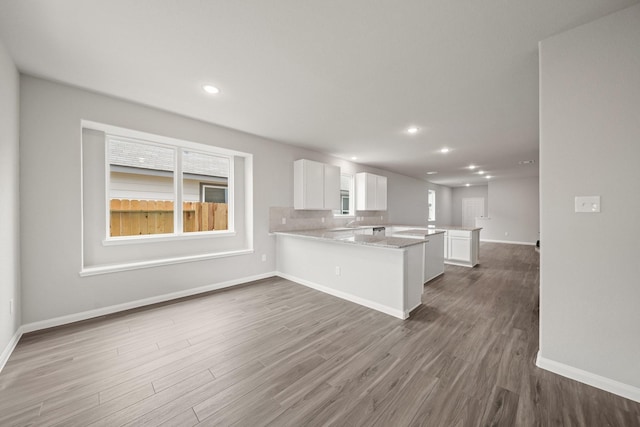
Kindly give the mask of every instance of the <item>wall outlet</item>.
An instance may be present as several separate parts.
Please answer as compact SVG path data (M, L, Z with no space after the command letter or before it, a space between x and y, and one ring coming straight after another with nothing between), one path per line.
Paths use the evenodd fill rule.
M325 217L321 217L321 222L324 223L325 223Z
M505 232L504 235L507 236L509 235L509 232Z
M13 314L14 310L14 301L15 300L11 299L9 301L9 313L12 314Z
M336 276L340 276L341 274L341 268L338 266L336 266L335 269L335 274Z
M266 254L262 254L261 258L262 262L266 262L267 260L267 256Z
M600 196L575 196L575 212L586 213L600 213Z
M282 217L281 221L282 225L285 225L286 223L286 218L284 217Z

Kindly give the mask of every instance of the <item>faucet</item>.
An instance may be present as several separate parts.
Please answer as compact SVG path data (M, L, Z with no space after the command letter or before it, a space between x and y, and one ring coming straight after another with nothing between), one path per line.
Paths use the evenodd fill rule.
M346 227L351 227L355 225L358 221L354 219L354 220L349 221L345 226Z

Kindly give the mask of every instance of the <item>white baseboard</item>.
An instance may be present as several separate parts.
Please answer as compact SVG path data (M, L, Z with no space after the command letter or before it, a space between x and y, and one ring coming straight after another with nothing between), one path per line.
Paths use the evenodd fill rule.
M23 333L23 328L19 327L14 334L5 348L0 355L0 372L1 372L20 339Z
M620 396L640 403L640 388L636 387L574 367L552 360L545 358L538 352L536 360L536 365L541 368L557 374Z
M149 305L207 292L275 276L275 271L236 279L204 286L138 300L73 314L35 322L29 323L22 326L23 333L26 333L53 327L89 319L118 312Z
M471 263L466 263L461 261L457 261L445 259L444 262L444 264L452 265L457 266L468 267L472 268L476 266L475 265L471 265Z
M410 310L406 311L400 310L363 298L340 291L306 280L280 272L274 273L278 276L291 281L331 295L360 305L373 309L403 320L408 318Z
M258 280L276 276L275 271L241 278L204 286L152 297L97 309L30 323L20 326L8 344L2 352L0 356L0 372L1 372L20 339L23 334L49 328L102 316L157 303L163 302L225 288Z
M490 243L501 243L510 244L525 245L534 246L537 244L534 242L526 242L514 241L496 240L480 239L480 242L485 243L483 242Z

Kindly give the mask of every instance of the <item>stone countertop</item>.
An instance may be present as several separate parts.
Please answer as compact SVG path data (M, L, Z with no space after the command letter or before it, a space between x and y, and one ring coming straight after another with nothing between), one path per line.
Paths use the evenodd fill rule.
M482 229L482 227L473 227L453 226L436 226L435 229L448 230L472 231L477 231Z
M424 229L439 231L451 230L470 231L474 231L481 230L483 227L474 227L452 226L440 226L440 225L433 227L429 227L417 225L412 225L390 224L389 227L395 226L402 227L411 227L416 230L426 230Z
M442 229L435 229L417 228L407 230L395 232L392 234L397 235L428 236L438 234L444 234L446 230Z
M278 235L286 235L310 239L332 240L339 243L354 244L376 247L396 249L402 249L414 245L426 243L429 239L404 238L400 237L380 236L365 235L349 233L349 231L339 231L322 229L315 230L276 232L274 233Z

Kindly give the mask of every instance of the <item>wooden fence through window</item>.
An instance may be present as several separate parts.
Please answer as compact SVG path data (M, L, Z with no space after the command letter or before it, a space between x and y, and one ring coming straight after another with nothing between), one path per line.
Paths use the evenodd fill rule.
M110 199L110 236L124 236L174 233L174 210L173 201L134 200L120 199ZM183 202L183 232L190 232L220 230L228 230L228 203Z

